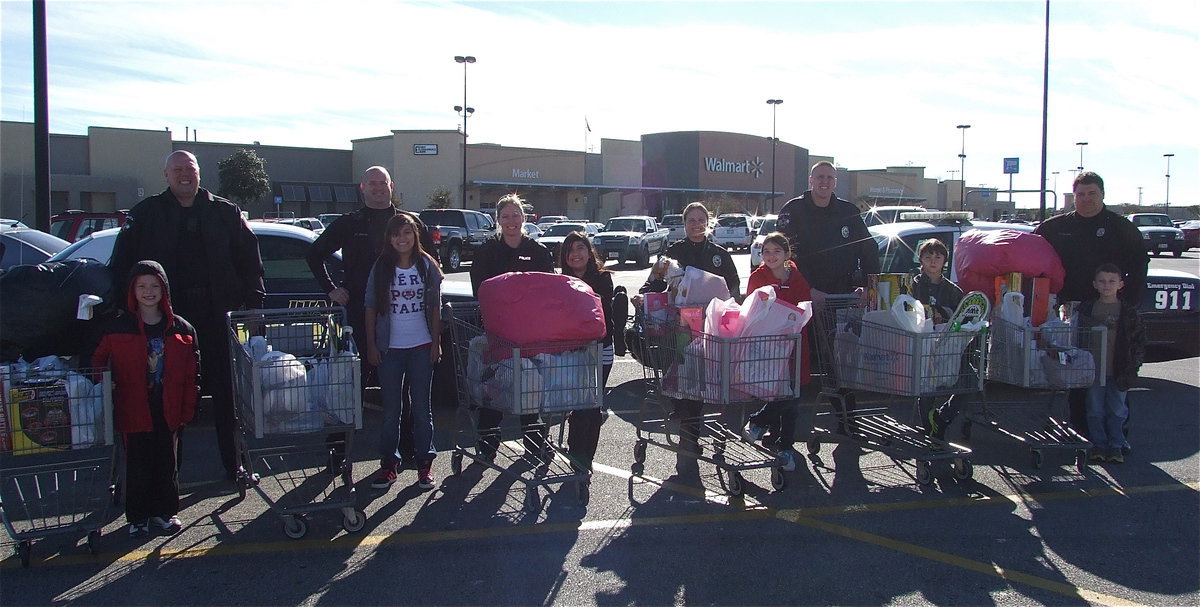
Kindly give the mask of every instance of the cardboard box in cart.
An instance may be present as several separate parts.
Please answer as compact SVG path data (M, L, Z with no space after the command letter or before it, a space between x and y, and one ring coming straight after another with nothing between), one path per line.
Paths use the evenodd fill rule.
M3 437L0 441L0 450L26 454L70 449L72 445L72 434L69 399L66 379L62 377L52 378L42 377L12 380L6 374L3 390L2 407L4 420Z

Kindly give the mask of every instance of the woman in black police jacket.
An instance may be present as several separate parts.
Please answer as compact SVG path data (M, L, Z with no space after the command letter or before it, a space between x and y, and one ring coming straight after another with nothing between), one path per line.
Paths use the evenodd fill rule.
M522 230L525 219L522 198L514 193L503 197L496 203L498 234L482 245L475 254L470 273L474 293L477 297L480 285L488 279L509 272L538 272L553 273L554 269L551 255L546 247L527 237ZM501 412L493 409L479 408L477 427L480 435L477 447L477 455L489 460L494 459L499 442L499 427L503 417ZM520 416L526 454L544 458L549 452L546 442L546 431L537 414L528 414Z
M708 239L709 211L702 202L693 202L685 207L683 215L687 237L673 244L665 251L664 256L675 259L682 268L695 267L725 278L731 296L740 302L742 297L739 277L731 256L727 250ZM684 399L673 399L675 415L680 421L680 447L677 471L689 462L695 463L694 457L701 453L698 440L703 406L700 401ZM646 283L640 288L639 293L658 292L665 291L667 286L664 278L653 273Z

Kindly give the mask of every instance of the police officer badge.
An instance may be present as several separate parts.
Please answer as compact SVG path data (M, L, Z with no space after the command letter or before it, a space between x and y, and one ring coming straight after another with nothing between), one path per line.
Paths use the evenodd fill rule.
M1103 237L1105 234L1105 228L1103 227L1099 227L1096 232L1096 237L1099 238Z
M720 268L722 264L722 260L721 256L717 255L713 255L712 260L712 264L714 268Z
M844 225L841 229L841 235L843 239L847 239L849 237L849 233L850 233L849 227Z

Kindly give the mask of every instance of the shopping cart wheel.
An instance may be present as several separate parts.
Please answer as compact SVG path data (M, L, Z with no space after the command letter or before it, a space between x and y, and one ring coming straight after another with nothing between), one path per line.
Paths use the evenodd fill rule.
M536 515L541 511L542 505L542 500L536 487L531 485L527 488L524 506L526 511L530 514Z
M773 467L771 470L771 475L770 479L772 488L776 491L782 491L786 486L786 478L783 469L780 467Z
M972 478L973 474L973 465L969 459L962 458L960 459L956 459L953 466L954 476L959 480L968 480Z
M1034 469L1042 469L1044 462L1044 456L1041 450L1037 449L1031 449L1031 462Z
M1077 470L1080 474L1085 474L1088 468L1087 461L1087 450L1081 449L1076 451L1076 459L1075 463Z
M932 467L930 461L917 461L917 474L916 479L919 485L930 485L933 480Z
M349 533L354 533L362 530L365 525L365 513L358 510L352 510L345 515L344 514L342 525L345 531Z
M90 554L95 555L99 553L99 543L101 534L99 530L93 530L88 533L86 543L87 541L87 548Z
M307 521L302 517L298 515L288 515L283 517L283 530L286 536L292 539L299 539L305 536L308 530Z
M635 463L631 465L631 473L635 476L641 476L644 472L644 464L635 462Z
M456 475L461 474L463 467L463 461L464 457L462 453L456 452L451 455L451 466L452 474Z
M820 450L821 445L820 441L815 438L812 438L807 441L807 451L810 456L814 456L818 454Z
M644 464L646 458L647 444L645 441L640 440L635 443L633 450L634 460L635 464L640 465Z
M740 472L736 470L731 470L727 472L726 487L730 495L736 497L744 495L744 483Z
M32 551L31 540L23 540L17 544L17 551L22 567L29 568L31 563Z

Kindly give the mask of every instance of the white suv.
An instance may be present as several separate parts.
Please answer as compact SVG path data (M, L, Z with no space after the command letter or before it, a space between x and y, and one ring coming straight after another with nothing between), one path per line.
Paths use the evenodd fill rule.
M714 242L732 251L738 249L748 249L753 242L754 234L751 217L744 214L726 214L718 217L712 238Z

